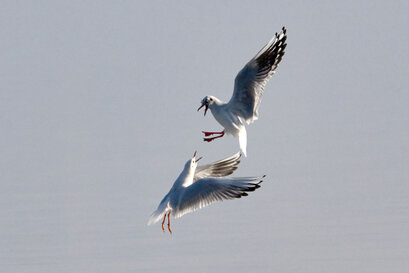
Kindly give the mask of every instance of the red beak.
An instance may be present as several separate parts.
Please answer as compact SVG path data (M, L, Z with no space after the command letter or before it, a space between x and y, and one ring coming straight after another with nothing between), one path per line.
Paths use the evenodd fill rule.
M196 150L193 156L195 159L197 152ZM203 158L201 157L195 160L197 162L201 159Z
M207 106L205 107L204 116L205 116L208 109L208 106L205 104L201 105L197 110L198 112L203 106Z

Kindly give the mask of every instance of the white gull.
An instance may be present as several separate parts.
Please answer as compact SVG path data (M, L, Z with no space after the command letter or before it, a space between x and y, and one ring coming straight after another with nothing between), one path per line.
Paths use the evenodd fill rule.
M197 167L198 162L201 158L196 159L196 151L193 157L186 162L183 170L174 183L172 187L160 203L157 209L149 218L148 225L154 224L163 218L162 225L162 230L165 231L164 226L166 218L168 216L168 229L170 233L172 232L170 226L170 216L178 218L188 213L204 207L214 202L237 198L244 196L248 196L246 192L253 191L259 187L263 177L252 177L222 178L231 174L236 170L240 160L241 154L239 153L213 163Z
M246 157L247 137L245 123L249 124L258 119L258 110L265 85L275 72L283 56L287 38L285 26L281 33L274 36L259 52L254 58L250 60L238 74L235 79L234 91L230 101L226 103L213 96L208 96L204 97L198 110L205 106L205 110L204 115L206 115L207 110L210 109L214 117L225 129L220 132L212 132L202 131L205 135L204 141L211 141L222 136L226 133L238 137L241 150ZM218 135L214 137L208 137L212 135Z

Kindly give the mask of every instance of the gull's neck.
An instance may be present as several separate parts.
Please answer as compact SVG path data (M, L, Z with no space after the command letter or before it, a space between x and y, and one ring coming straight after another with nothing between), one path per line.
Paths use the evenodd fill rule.
M226 104L225 102L215 97L213 97L214 101L214 103L213 107L218 107L222 106Z
M214 101L212 105L209 108L213 114L218 112L223 108L224 108L225 104L226 105L228 104L222 101L217 98L213 97Z
M191 168L190 166L185 166L185 167L179 176L177 180L178 187L179 186L188 187L189 185L193 184L193 180L195 171L195 168Z

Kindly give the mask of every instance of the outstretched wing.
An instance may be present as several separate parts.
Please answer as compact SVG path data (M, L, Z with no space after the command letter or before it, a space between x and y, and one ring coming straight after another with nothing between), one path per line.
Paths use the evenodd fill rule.
M207 165L199 166L196 169L196 170L193 181L194 182L200 179L208 177L220 177L227 176L233 173L238 167L237 167L240 162L241 153L239 152L231 156L226 158Z
M235 83L233 95L228 104L232 112L240 116L249 124L258 118L258 110L265 85L274 73L284 55L284 50L286 46L286 41L287 37L285 28L283 27L281 33L274 36L260 51L253 59L249 61L246 65L238 74L235 79Z
M179 205L172 209L173 216L177 218L182 216L187 213L191 212L204 207L214 202L238 198L249 195L246 192L254 191L255 189L259 188L262 181L262 177L252 177L230 178L206 178L198 180L197 182L187 187L180 200Z

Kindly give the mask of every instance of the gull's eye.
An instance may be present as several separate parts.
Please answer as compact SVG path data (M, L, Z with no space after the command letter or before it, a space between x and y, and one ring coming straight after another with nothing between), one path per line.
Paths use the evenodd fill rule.
M210 97L210 101L213 101L212 97L211 99Z

